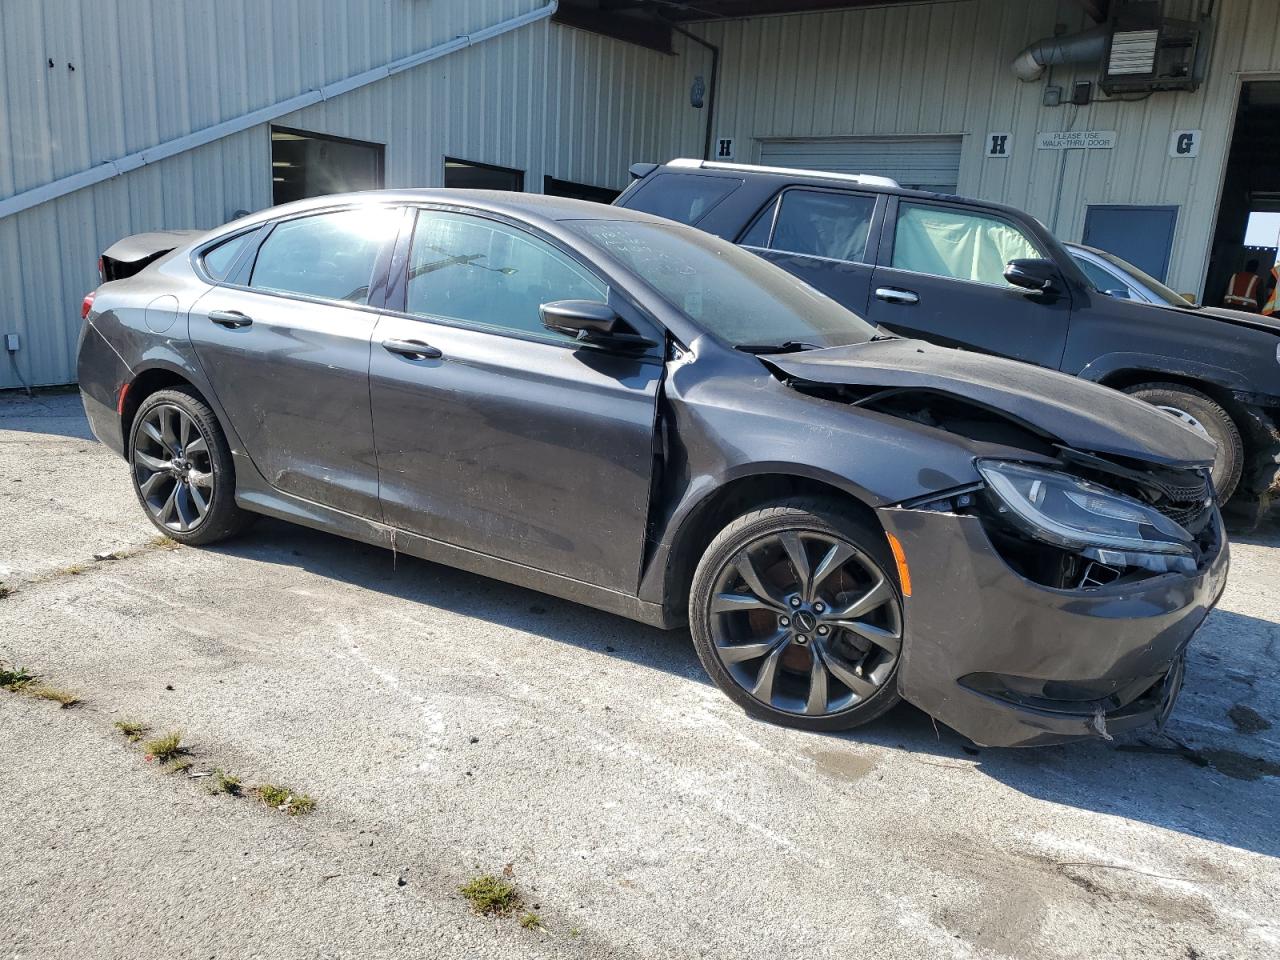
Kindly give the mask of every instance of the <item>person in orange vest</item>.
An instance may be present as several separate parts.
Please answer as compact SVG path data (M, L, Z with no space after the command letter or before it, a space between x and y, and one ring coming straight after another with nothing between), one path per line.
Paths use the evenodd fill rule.
M1272 266L1269 284L1270 291L1261 312L1267 316L1275 316L1280 313L1280 263Z
M1260 302L1259 292L1260 280L1258 275L1259 261L1251 258L1246 264L1244 271L1234 274L1229 283L1227 292L1223 299L1223 306L1234 309L1250 312L1257 312Z

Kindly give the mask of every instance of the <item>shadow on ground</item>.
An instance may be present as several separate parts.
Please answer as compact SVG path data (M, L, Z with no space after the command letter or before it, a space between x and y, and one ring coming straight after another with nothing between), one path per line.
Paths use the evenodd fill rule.
M1165 736L1140 731L1106 743L1100 741L1025 750L982 749L907 704L868 727L835 736L813 735L947 759L1027 795L1058 804L1140 821L1270 856L1280 856L1280 837L1275 830L1274 811L1280 807L1280 755L1271 739L1232 734L1224 716L1201 717L1203 726L1224 730L1207 738L1180 728L1178 714L1189 715L1197 707L1185 696ZM246 537L213 549L267 563L292 566L384 594L464 614L708 684L685 630L666 632L524 589L425 561L272 520L262 520ZM1219 609L1204 629L1224 638L1256 633L1280 637L1280 625ZM1213 654L1192 657L1187 689L1219 683ZM1219 816L1216 798L1222 790L1248 790L1258 796L1243 818L1235 802L1230 817ZM1252 665L1255 671L1274 672L1274 663ZM1280 705L1262 705L1274 717Z

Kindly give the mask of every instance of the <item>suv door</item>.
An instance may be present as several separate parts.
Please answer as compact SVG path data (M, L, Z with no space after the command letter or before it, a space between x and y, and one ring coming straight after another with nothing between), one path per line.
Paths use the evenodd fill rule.
M228 279L219 282L197 301L190 313L189 334L202 369L252 461L269 485L283 492L362 516L378 517L377 480L368 389L370 339L377 321L375 277L385 273L401 209L365 206L309 214L268 225L255 239L254 248L237 257ZM200 265L210 280L216 280L221 268L216 247Z
M398 245L388 306L398 305L378 322L371 366L371 395L380 470L381 499L386 523L427 537L586 582L631 593L637 588L648 516L658 386L664 365L660 348L638 357L613 354L578 344L541 326L539 305L560 299L606 300L640 331L653 329L589 267L544 238L498 218L422 208L411 233Z
M954 203L894 198L874 271L867 320L904 336L922 338L939 344L997 354L1055 369L1060 366L1069 328L1071 300L1064 281L1061 294L1033 294L1009 284L1002 275L1008 261L1020 258L1042 258L1048 256L1030 231L998 213Z
M742 246L782 267L859 315L865 315L871 283L875 250L881 216L877 218L877 197L873 194L861 194L835 189L792 187L786 189L760 212L738 241Z

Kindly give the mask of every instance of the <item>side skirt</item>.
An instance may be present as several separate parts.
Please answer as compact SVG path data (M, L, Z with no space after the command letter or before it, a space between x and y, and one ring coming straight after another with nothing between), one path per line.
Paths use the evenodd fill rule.
M669 621L662 606L633 596L452 545L282 493L255 482L253 466L237 456L238 486L235 502L243 509L410 555L555 596L664 629L671 629L678 624Z

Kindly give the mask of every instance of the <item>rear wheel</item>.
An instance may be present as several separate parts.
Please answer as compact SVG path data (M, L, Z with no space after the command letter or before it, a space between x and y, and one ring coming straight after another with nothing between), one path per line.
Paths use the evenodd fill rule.
M1217 449L1212 470L1212 478L1219 503L1225 503L1235 491L1242 473L1244 457L1244 446L1240 431L1225 409L1209 396L1194 388L1172 383L1147 383L1128 388L1126 392L1163 410L1215 442Z
M181 544L200 545L214 543L242 531L252 517L234 503L234 469L227 441L211 409L193 389L179 387L159 391L145 399L135 415L130 437L129 454L134 491L149 518L162 533Z
M713 539L695 573L690 596L690 628L702 664L719 687L750 714L779 723L815 730L845 730L875 719L897 703L896 677L902 641L902 604L884 534L836 502L820 499L797 499L778 502L738 518Z

